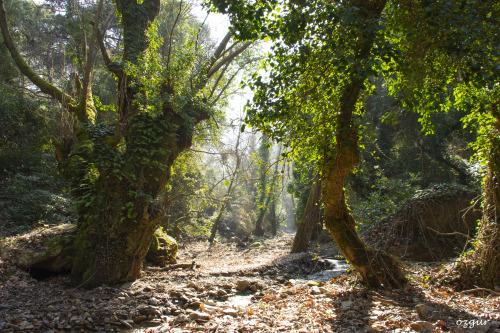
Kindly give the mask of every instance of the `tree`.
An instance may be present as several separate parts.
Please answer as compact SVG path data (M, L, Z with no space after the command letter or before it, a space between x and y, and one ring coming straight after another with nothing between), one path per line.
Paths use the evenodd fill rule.
M238 132L234 150L235 164L231 173L229 181L226 180L227 190L223 199L216 217L212 225L209 241L212 244L214 241L218 230L222 215L227 207L233 193L233 192L238 184L238 177L241 170L241 166L242 158L240 150L240 142L241 132Z
M299 223L292 245L291 253L303 252L307 251L308 246L314 232L315 227L317 227L320 222L322 217L321 202L321 181L318 173L315 177L312 184L304 211Z
M224 71L237 56L251 44L238 42L231 45L232 33L228 33L215 49L200 48L196 32L184 45L177 45L172 33L188 10L184 1L175 1L173 20L170 25L170 38L164 40L167 52L163 58L158 50L161 43L160 33L155 22L160 12L161 0L147 0L140 2L129 0L116 0L115 5L123 38L117 45L124 46L111 56L105 46L106 28L101 19L104 4L102 0L95 7L89 8L94 17L81 16L81 26L90 30L89 35L83 30L84 67L72 69L72 83L76 93L69 92L67 85L60 88L40 76L26 61L16 47L10 34L3 0L0 0L0 23L4 41L20 71L43 93L58 101L67 112L71 120L70 132L65 136L53 139L60 174L69 182L78 217L76 241L73 245L74 257L72 273L75 283L87 286L133 280L138 277L155 229L159 226L162 210L157 200L170 179L170 168L180 153L191 145L196 125L203 120L209 119L214 109L212 89L220 91L225 87L218 84ZM106 108L114 111L110 121L101 120L99 113L104 107L95 102L95 93L92 87L92 70L97 51L97 44L107 70L115 79L117 101Z
M479 132L475 146L477 152L476 158L485 168L483 183L483 217L473 250L463 264L465 279L461 282L467 287L476 284L492 287L500 283L500 221L498 212L500 208L500 156L498 152L500 148L500 114L499 110L500 90L498 83L500 79L500 39L498 19L500 15L500 4L496 1L406 1L401 1L390 6L387 11L392 18L390 28L395 38L391 43L397 43L400 54L395 61L388 63L386 74L389 90L402 99L404 107L418 114L426 132L431 133L435 130L431 120L432 114L449 110L453 106L467 114L462 120L466 126L473 126Z
M384 42L383 12L387 2L383 0L366 1L357 0L338 2L311 1L305 2L289 1L276 6L277 2L230 3L222 1L213 1L219 10L233 15L233 22L243 38L267 36L276 40L272 50L273 54L266 64L270 71L269 78L264 79L255 73L252 84L256 95L246 120L279 142L284 141L295 156L309 154L318 162L322 178L325 226L330 232L342 253L356 269L368 285L390 287L403 285L405 281L398 263L388 255L368 247L356 233L354 219L345 201L344 182L346 178L359 161L359 135L357 123L363 114L362 97L369 89L367 79L374 75L380 53L388 51Z

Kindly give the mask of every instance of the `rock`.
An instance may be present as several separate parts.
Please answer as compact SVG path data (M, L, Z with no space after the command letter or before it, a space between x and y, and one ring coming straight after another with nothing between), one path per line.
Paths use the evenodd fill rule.
M189 320L188 316L187 316L183 314L179 314L176 318L175 321L181 323L186 322L190 321Z
M418 321L410 324L410 328L414 330L415 331L424 333L425 332L433 332L435 329L434 325L431 323L427 321Z
M127 282L121 285L120 289L124 290L128 290L129 289L133 286L135 282L134 281L132 282Z
M312 286L310 289L310 294L313 295L317 295L323 293L320 290L318 286Z
M346 300L348 301L343 301L341 304L342 309L350 309L353 302L350 300Z
M202 312L194 311L189 314L189 319L193 320L198 321L200 320L205 321L210 319L210 315L208 313Z
M22 269L41 269L46 271L55 273L68 271L72 269L73 257L72 245L76 234L76 226L72 224L65 224L54 227L45 229L37 233L36 236L29 236L23 235L10 238L3 242L0 251L0 257L4 260L9 262L17 266Z
M319 287L320 292L324 294L330 295L333 293L327 289L328 288L323 287Z
M155 327L160 325L163 323L159 320L148 320L141 322L141 325L149 327Z
M137 309L139 313L143 315L147 315L159 317L161 316L161 311L157 310L159 309L153 306L149 306L143 305L144 306L139 306Z
M228 315L236 318L237 316L238 318L238 311L234 309L228 308L226 309L224 309L223 312L224 315Z
M423 319L427 318L431 311L429 307L427 305L423 304L418 304L415 308L419 317Z
M186 288L189 288L194 289L198 291L203 290L203 287L202 287L195 282L193 281L192 281L186 285Z
M166 234L162 229L155 230L155 232L148 252L146 256L146 260L151 263L158 266L164 266L172 263L176 263L177 253L178 247L177 243L175 239Z
M160 301L156 298L152 297L154 298L152 298L149 300L149 304L154 305L159 305L160 303Z
M241 292L242 292L249 288L250 284L251 284L250 281L246 280L238 280L236 284L236 289Z

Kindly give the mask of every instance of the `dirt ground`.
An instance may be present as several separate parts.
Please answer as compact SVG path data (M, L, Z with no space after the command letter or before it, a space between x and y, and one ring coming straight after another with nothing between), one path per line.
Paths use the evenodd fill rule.
M324 281L309 280L307 275L330 267L323 258L335 256L334 247L322 245L311 254L288 254L293 235L285 233L276 238L263 240L254 247L239 247L228 242L210 247L202 242L180 247L178 264L162 268L146 266L142 277L133 283L87 290L71 286L68 276L58 276L38 281L28 274L5 263L0 263L0 332L7 332L162 332L409 332L413 331L454 332L500 332L500 298L498 292L481 289L457 292L450 288L432 283L444 266L436 265L403 264L411 282L404 290L378 291L365 289L352 272Z

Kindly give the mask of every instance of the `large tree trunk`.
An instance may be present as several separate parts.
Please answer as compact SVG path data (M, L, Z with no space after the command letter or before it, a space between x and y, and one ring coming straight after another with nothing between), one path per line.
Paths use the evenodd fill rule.
M292 246L291 253L303 252L307 251L308 245L319 222L321 218L321 179L319 175L316 175L313 181L313 184L310 191L304 212L297 229Z
M375 251L366 245L359 237L355 229L355 221L345 201L344 188L344 182L348 174L359 162L358 139L357 127L352 124L352 119L360 93L367 75L365 62L370 58L370 54L374 43L379 20L387 0L352 0L349 5L358 7L359 16L357 22L346 22L347 27L357 31L359 37L356 43L352 45L355 56L346 73L346 82L340 90L340 101L334 147L327 148L323 162L323 186L322 199L325 206L324 211L325 226L332 236L339 249L347 260L352 264L369 286L390 288L402 286L406 281L398 264L394 258L385 253Z
M77 188L73 193L77 205L78 225L72 274L75 283L91 287L105 283L108 284L133 280L139 277L144 259L148 251L154 232L158 228L163 211L156 201L169 179L171 166L179 153L191 144L192 129L186 128L175 119L166 107L164 114L156 117L147 115L136 115L130 120L129 144L125 153L119 154L113 149L101 154L102 161L93 165L99 176L93 184L84 190ZM178 123L177 131L170 131L164 118L169 118L169 124ZM75 173L71 163L65 173L73 175L73 182L78 183L74 177ZM140 156L134 153L148 148L150 155ZM90 174L93 169L89 168L85 175ZM151 144L157 149L150 149Z

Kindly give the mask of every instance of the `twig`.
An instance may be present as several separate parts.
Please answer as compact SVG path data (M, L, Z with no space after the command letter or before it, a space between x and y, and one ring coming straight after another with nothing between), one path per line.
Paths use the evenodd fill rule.
M153 267L149 268L149 270L156 271L167 271L171 270L187 268L190 269L194 269L195 267L199 267L201 266L194 261L191 263L184 263L174 264L168 265L164 267Z
M482 291L484 292L488 292L494 295L499 296L500 296L500 293L486 288L473 288L475 289L465 290L459 293L457 293L453 295L449 298L448 302L452 301L457 295L459 295L471 293Z
M461 232L443 233L440 232L432 228L428 227L425 227L428 229L439 235L444 236L448 236L457 235L462 236L468 238L466 239L470 238L470 236L462 233Z

